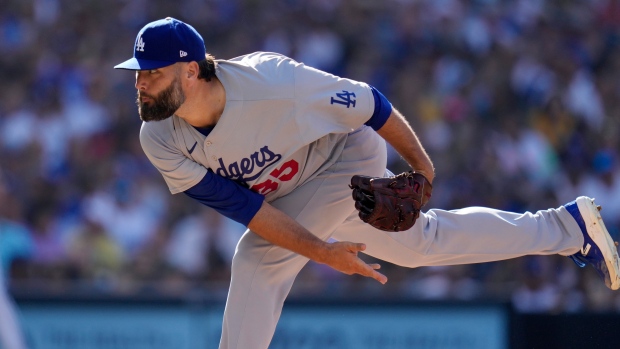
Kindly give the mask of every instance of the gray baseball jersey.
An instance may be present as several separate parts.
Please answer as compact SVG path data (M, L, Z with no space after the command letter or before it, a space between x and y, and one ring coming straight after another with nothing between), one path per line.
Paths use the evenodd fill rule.
M224 61L218 61L216 74L226 90L226 104L223 114L214 128L207 137L179 117L174 116L163 121L143 123L140 136L143 149L154 166L160 171L173 195L186 190L197 184L206 174L208 169L221 176L243 183L253 190L265 196L266 200L271 201L288 193L333 163L343 148L346 134L363 125L373 114L374 100L370 87L366 84L342 78L308 67L289 58L275 53L259 52Z

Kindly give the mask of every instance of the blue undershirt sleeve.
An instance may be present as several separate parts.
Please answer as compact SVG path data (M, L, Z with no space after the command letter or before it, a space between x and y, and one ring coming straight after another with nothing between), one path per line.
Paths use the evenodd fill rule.
M188 196L214 209L221 214L235 221L247 226L260 208L264 200L264 196L250 190L233 181L217 175L210 170L203 179L193 187L183 192Z
M375 130L379 130L385 123L390 115L392 111L392 105L382 93L372 86L370 86L372 91L375 103L374 111L372 117L364 124L369 126Z

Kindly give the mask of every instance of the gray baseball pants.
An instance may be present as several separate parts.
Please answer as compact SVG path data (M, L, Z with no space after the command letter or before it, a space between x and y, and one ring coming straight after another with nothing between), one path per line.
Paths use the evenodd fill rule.
M358 218L348 186L353 175L383 176L386 164L386 150L384 140L369 128L365 127L350 134L338 161L317 177L307 182L289 194L273 201L272 205L283 211L320 238L366 243L366 254L405 267L435 266L478 263L509 259L525 255L572 254L578 251L583 243L583 237L577 224L565 208L544 210L533 213L514 213L479 207L473 207L450 211L433 209L421 214L415 225L408 231L391 233L378 230L363 222ZM268 347L280 316L283 304L296 276L309 259L282 248L271 244L248 230L240 239L232 265L232 277L224 317L220 349L264 349Z

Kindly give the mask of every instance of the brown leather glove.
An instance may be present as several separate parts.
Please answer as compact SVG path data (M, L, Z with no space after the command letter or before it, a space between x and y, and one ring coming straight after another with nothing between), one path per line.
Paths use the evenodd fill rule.
M431 196L432 186L424 175L411 171L390 177L374 177L355 175L351 179L352 196L355 202L355 207L359 212L360 219L378 229L385 231L403 231L412 227L419 216L420 209L427 203Z

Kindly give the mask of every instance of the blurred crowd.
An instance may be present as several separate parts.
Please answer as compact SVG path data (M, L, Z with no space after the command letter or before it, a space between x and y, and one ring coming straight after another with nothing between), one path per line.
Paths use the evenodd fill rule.
M0 3L0 259L14 293L65 294L69 292L100 293L104 295L183 294L207 290L225 295L236 242L245 228L182 194L171 196L163 180L144 155L138 140L140 122L135 104L134 74L111 68L131 55L136 34L145 23L169 16L191 23L204 37L208 52L221 60L260 50L282 53L314 67L376 86L409 120L436 164L434 195L428 206L445 209L484 206L521 212L557 207L581 195L595 197L603 206L602 215L613 237L620 238L620 1L612 0L313 0L160 0L10 0ZM435 300L495 300L511 302L518 311L529 312L620 311L620 295L606 289L592 268L579 269L565 256L530 256L507 261L461 266L406 269L381 263L390 281L384 286L361 277L343 275L313 262L303 269L292 291L292 297L363 294L374 298ZM408 168L392 151L389 168L396 173Z

